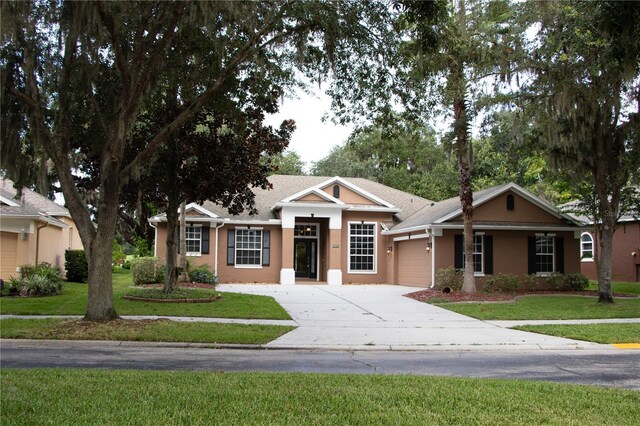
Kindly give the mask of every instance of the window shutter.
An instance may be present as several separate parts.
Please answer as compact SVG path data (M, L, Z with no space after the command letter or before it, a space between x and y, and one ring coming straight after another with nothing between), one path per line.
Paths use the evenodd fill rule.
M493 274L493 240L492 236L486 235L484 237L484 274Z
M228 231L227 242L227 265L234 265L235 263L235 229L229 229Z
M262 265L265 266L269 266L270 264L270 231L268 230L263 230L262 233L262 239L263 243L262 250Z
M210 250L210 228L207 224L203 224L203 226L201 230L201 253L204 254L209 254Z
M454 269L464 269L463 260L463 235L454 235Z
M536 238L531 235L528 239L528 274L536 274Z
M556 258L555 272L563 274L564 272L564 243L562 237L555 237L555 260Z

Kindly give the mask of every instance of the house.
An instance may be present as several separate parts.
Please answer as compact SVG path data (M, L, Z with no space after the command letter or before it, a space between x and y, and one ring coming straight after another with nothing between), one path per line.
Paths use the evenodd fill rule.
M76 228L68 210L34 191L24 188L21 198L15 199L17 193L12 181L6 178L0 178L0 278L5 279L19 275L19 266L27 264L34 265L45 262L58 267L64 275L64 253L66 249L82 249L82 245Z
M631 215L623 215L618 221L618 226L615 231L613 239L612 270L612 277L614 281L640 282L640 219ZM594 260L596 251L599 245L597 235L594 230L592 221L586 221L589 225L591 229L585 232L581 236L580 252L581 266L581 272L590 279L595 280L599 278Z
M367 283L385 283L427 287L433 284L437 269L462 265L462 221L458 197L435 202L361 178L274 175L269 178L273 190L255 189L257 215L241 214L233 217L223 208L213 203L188 204L186 214L187 225L186 234L187 255L199 264L208 264L218 275L221 282L272 282L290 285L301 283L320 282L332 285ZM545 202L514 184L506 184L478 192L474 196L474 258L478 279L500 272L520 275L530 273L544 275L554 272L574 273L580 271L579 252L580 226ZM151 217L150 222L156 229L155 254L161 258L165 257L166 215Z

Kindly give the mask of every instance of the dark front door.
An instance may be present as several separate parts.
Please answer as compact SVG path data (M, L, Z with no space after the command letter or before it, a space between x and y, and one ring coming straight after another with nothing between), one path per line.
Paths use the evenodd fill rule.
M294 241L294 266L296 278L317 278L317 239L310 239L296 238Z

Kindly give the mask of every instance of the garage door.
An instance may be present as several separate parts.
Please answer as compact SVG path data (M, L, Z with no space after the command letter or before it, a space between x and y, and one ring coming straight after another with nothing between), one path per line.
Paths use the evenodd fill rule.
M0 278L5 279L5 280L16 275L17 244L18 234L7 232L1 232L0 241Z
M422 287L426 287L430 284L429 277L428 253L425 249L427 240L422 239L412 240L402 241L398 243L398 283L404 285Z

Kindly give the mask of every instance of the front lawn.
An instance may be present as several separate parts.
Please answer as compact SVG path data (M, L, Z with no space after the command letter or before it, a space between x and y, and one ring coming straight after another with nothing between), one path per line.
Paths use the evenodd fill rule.
M268 319L290 319L289 315L272 297L231 293L219 293L223 299L208 303L159 303L124 300L122 296L132 286L131 273L126 270L116 270L113 274L113 285L114 303L117 313L121 315L154 315L231 318ZM32 315L82 315L86 312L87 294L87 284L71 283L65 283L62 294L57 296L30 298L4 297L0 298L0 313L5 314Z
M619 318L640 318L640 299L626 299L616 298L614 304L599 304L596 297L568 296L525 296L513 302L503 303L441 303L437 306L482 320L533 320L566 319L596 319Z
M612 293L640 294L640 282L612 282ZM590 281L589 284L588 290L592 290L597 291L598 289L598 285L597 281Z
M23 370L1 369L1 415L4 425L31 424L63 424L86 425L103 424L190 425L231 424L252 425L275 424L280 425L303 424L324 425L360 424L413 425L444 424L515 425L531 424L634 425L640 417L640 392L626 390L530 381L403 376L275 373L166 372L121 370L117 371L51 369Z
M48 339L61 340L100 340L133 341L176 342L218 343L249 344L265 344L292 330L295 327L283 326L232 324L193 322L176 322L168 320L118 320L105 323L95 323L78 320L46 319L25 319L9 318L0 320L0 338Z
M587 324L573 325L569 324L563 325L530 325L514 327L515 329L549 335L605 344L622 343L640 343L640 323L633 323L629 324L625 323L604 323L600 324Z

